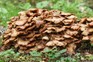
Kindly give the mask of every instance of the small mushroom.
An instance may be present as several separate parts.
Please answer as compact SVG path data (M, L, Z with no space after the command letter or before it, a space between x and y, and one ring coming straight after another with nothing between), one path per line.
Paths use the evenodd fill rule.
M93 27L93 22L92 22L88 24L90 25L89 26Z
M64 47L68 44L66 42L57 42L56 45L58 46L62 46Z
M82 18L79 23L82 24L87 21L87 18Z
M76 19L77 17L73 15L66 17L69 19Z
M66 25L70 24L75 20L67 19L62 21L64 22L63 23Z
M19 20L14 23L17 25L23 25L27 22L24 20L25 21L20 20L19 22Z
M71 25L71 29L75 30L79 30L80 26L76 24L72 26Z
M84 35L88 35L89 34L88 30L86 30L81 33Z
M83 36L83 39L81 40L89 40L89 37L87 36Z
M70 35L66 34L62 36L65 38L72 38Z
M93 18L87 18L87 21L91 22L92 20L93 22Z
M45 36L41 39L45 40L49 40L48 36Z
M72 14L70 13L66 13L62 12L61 15L66 16L68 16Z
M18 39L17 43L20 45L26 45L30 42L27 40L26 40Z
M48 41L50 42L47 42L46 46L55 46L55 43L52 41Z
M11 37L12 35L12 37L16 37L19 33L19 31L18 33L16 29L12 29Z
M56 30L55 28L56 32L61 32L66 30L66 28L64 27L60 28L56 28Z

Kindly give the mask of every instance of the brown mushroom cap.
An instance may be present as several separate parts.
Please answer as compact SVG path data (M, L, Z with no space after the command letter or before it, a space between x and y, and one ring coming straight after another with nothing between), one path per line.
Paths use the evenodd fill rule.
M56 10L37 9L31 9L29 10L20 12L18 16L14 17L12 17L10 22L8 23L8 27L3 36L4 37L3 40L3 49L8 49L9 46L11 49L11 45L15 47L16 50L17 48L19 52L23 53L27 53L31 51L32 50L42 50L46 47L60 47L61 50L63 46L64 47L65 47L69 53L73 54L75 53L74 51L76 47L76 44L82 42L83 40L87 40L91 41L92 44L93 42L93 27L92 29L93 25L93 18L82 18L79 23L79 21L76 20L78 20L76 16L70 13L66 13Z

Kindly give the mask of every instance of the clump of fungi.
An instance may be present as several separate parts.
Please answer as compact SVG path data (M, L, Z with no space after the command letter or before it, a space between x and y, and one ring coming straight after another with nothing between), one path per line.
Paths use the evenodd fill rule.
M77 44L81 43L84 40L89 40L92 44L93 42L93 27L92 29L93 25L93 18L82 18L80 22L78 22L78 20L76 16L70 13L66 13L56 10L37 9L30 9L30 10L19 12L19 15L14 17L13 16L11 20L8 24L8 28L5 32L3 36L3 45L2 49L7 49L12 47L13 45L15 49L16 49L21 53L28 53L33 50L37 50L42 51L44 48L49 47L47 48L52 48L56 46L57 47L61 49L66 48L68 53L74 54L76 52L74 52L77 46Z

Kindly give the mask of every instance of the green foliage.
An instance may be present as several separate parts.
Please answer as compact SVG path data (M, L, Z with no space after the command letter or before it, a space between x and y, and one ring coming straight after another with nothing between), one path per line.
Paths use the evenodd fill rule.
M2 44L2 37L0 35L0 47Z
M64 50L59 51L56 53L55 53L54 57L55 55L55 58L61 57L59 56L67 51L65 50L67 49L62 49Z
M22 10L26 10L31 8L31 7L30 3L24 3L26 4L22 3L24 4L18 4L20 5L18 7Z
M69 2L68 0L47 0L49 1L45 1L37 3L36 7L39 8L45 8L49 9L60 10L65 12L69 12L75 14L77 16L79 17L77 18L88 17L92 17L93 15L93 10L87 6L86 6L84 2L80 2L77 0L73 0L73 2Z
M93 55L89 54L88 56L87 54L85 58L88 60L93 60Z
M41 62L45 60L46 59L48 59L48 62L80 62L81 59L82 61L85 60L93 60L93 55L86 55L84 56L79 53L78 53L73 56L64 56L64 54L66 51L66 49L60 50L56 49L58 48L50 49L46 48L45 50L41 52L35 51L31 51L30 54L21 54L17 52L13 52L15 51L12 49L0 52L0 62L40 62L41 60Z
M33 51L29 53L31 54L29 55L34 56L41 56L41 53L36 51Z
M0 1L0 21L3 23L0 23L0 25L8 26L7 25L7 21L9 21L12 16L16 16L18 13L19 12L23 10L26 10L32 7L31 6L29 3L21 3L15 4L10 1L4 0L5 1L1 0ZM6 3L5 4L5 2L6 2Z
M62 54L66 52L66 49L60 50L60 52L57 48L51 49L45 48L43 52L43 53L48 56L45 56L50 58L48 59L54 59L60 57L61 55Z
M37 8L44 8L48 6L49 2L50 1L41 1L43 2L38 2L36 5Z
M0 60L3 62L7 62L11 60L9 59L16 61L16 58L19 58L17 57L21 54L17 52L16 54L13 50L14 49L11 49L6 51L0 52Z
M10 0L0 0L0 21L2 21L2 23L0 23L0 25L8 26L7 25L7 21L9 21L12 16L16 16L18 13L18 12L29 9L30 8L42 8L51 10L51 9L64 11L65 12L69 12L75 14L77 16L78 16L79 19L83 17L92 17L93 15L93 10L87 6L86 6L84 2L82 2L83 0L80 2L78 1L80 0L72 0L72 2L70 2L67 0L47 0L41 1L43 0L39 1L39 0L38 1L34 1L34 0L28 2L27 0L27 3L20 2L17 0L14 1ZM30 2L34 2L33 6L32 4L31 6Z

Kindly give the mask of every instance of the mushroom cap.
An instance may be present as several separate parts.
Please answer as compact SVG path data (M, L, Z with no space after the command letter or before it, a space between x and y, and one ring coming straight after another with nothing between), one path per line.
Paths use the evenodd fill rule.
M11 18L11 20L8 24L8 27L3 36L4 37L3 40L3 49L7 49L12 46L14 46L19 52L23 53L27 53L33 50L37 50L40 51L47 47L52 48L56 46L56 47L60 48L60 50L64 49L62 47L66 48L68 53L74 54L75 52L74 53L76 46L76 44L78 44L82 42L84 41L82 40L89 40L92 44L93 42L93 27L92 29L93 25L93 18L83 18L79 21L76 20L78 20L76 16L70 13L66 13L56 10L37 9L29 9L31 10L23 11L19 12L19 15Z

